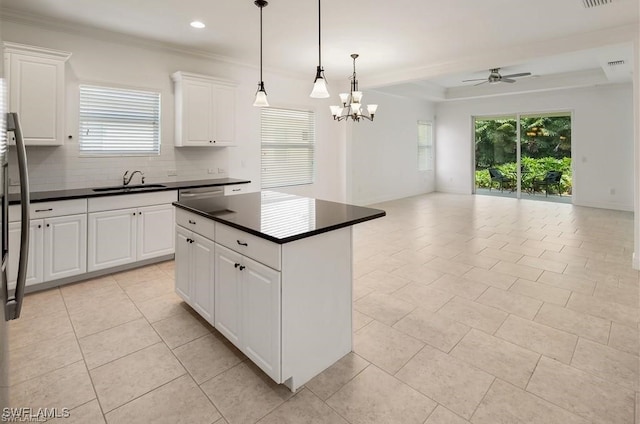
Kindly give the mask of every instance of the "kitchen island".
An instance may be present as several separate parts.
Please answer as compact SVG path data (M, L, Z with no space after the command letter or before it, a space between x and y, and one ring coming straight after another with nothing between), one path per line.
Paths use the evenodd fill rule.
M177 294L277 383L282 383L294 391L352 350L352 225L382 217L385 211L268 191L261 192L175 202L176 209L176 273L175 286Z

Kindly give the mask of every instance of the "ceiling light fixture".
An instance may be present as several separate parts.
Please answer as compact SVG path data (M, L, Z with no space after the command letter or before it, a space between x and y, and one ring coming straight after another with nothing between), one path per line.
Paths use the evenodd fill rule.
M206 26L203 22L199 21L192 21L190 24L191 27L198 29L202 29L206 27Z
M312 91L310 95L311 98L326 98L330 97L326 84L326 80L324 76L324 70L321 64L321 0L318 0L318 58L319 56L318 63L316 74Z
M264 7L268 5L268 2L264 0L255 0L254 4L260 8L260 81L258 84L258 88L253 106L260 107L268 107L267 94L265 90L264 85L262 71L263 66L262 63L263 58L262 37L263 33L262 26L262 11Z
M356 76L355 60L360 56L357 54L351 54L353 61L353 74L351 78L351 89L350 93L340 93L339 95L343 106L330 106L331 112L335 121L336 120L341 121L350 118L354 121L358 121L362 118L372 121L377 110L378 105L374 104L367 105L367 112L363 114L361 101L362 97L362 92L358 90L358 82Z

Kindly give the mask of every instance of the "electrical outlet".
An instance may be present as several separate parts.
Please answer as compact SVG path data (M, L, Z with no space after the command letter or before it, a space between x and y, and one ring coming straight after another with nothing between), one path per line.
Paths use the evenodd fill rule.
M218 170L218 174L222 174L226 173L226 170L224 168L220 168L219 166Z
M214 168L208 168L208 174L214 174L216 173Z
M177 171L175 169L171 169L167 171L167 176L177 176Z

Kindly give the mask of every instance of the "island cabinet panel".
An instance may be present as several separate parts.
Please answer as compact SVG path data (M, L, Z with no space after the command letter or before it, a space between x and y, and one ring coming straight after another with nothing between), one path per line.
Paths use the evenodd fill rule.
M282 244L282 375L285 384L294 391L337 361L352 350L352 226L291 242Z
M175 291L182 299L190 305L192 305L190 284L191 284L190 277L192 257L190 253L191 249L190 242L192 232L180 226L176 226L176 230L175 263Z
M233 251L220 245L216 244L215 249L215 290L216 294L215 305L215 328L237 347L241 349L240 338L241 303L240 302L240 283L241 275L238 271L242 257L239 253Z
M241 275L241 350L268 375L276 381L281 383L281 359L280 355L281 341L281 297L280 272L265 266L255 261L245 257L242 261L242 269L238 271Z
M181 297L209 323L214 325L214 318L215 296L214 285L215 253L214 242L180 226L176 226L176 241L175 256L176 260L175 275L175 291Z

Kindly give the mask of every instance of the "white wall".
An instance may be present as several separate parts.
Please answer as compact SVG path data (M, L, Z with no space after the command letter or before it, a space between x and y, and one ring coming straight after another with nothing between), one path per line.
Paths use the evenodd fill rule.
M349 122L339 124L346 126L348 143L347 152L347 182L349 202L357 204L368 204L430 192L434 190L434 171L418 171L417 154L417 120L434 121L434 105L426 101L394 96L364 89L363 104L380 104L373 122L364 120L357 123Z
M34 191L118 184L125 169L140 169L145 173L147 182L214 178L226 176L249 179L253 190L260 190L260 109L252 106L259 76L258 69L167 49L157 45L102 32L87 34L64 30L39 28L30 24L2 21L2 40L68 51L72 53L67 66L66 132L73 137L61 147L29 147L27 152L30 169L30 183ZM79 83L94 83L161 91L162 101L162 147L160 156L138 158L95 158L79 157L77 144L78 122L78 87ZM204 74L233 81L237 84L236 111L236 136L238 147L228 148L174 148L174 106L173 85L169 75L178 70ZM316 111L317 146L316 151L316 184L292 188L290 191L303 195L340 201L345 199L344 132L333 122L327 107L328 102L308 98L311 84L308 78L303 80L266 72L264 78L271 106L280 107L294 107ZM208 174L209 168L226 170L220 174ZM167 177L168 169L177 169L177 177ZM17 179L14 166L10 178ZM10 160L15 160L15 152L10 152Z
M473 189L473 155L472 116L553 111L572 111L573 203L579 205L630 211L634 211L634 129L633 84L621 84L550 92L438 103L436 114L436 186L438 191L457 193L471 193Z

